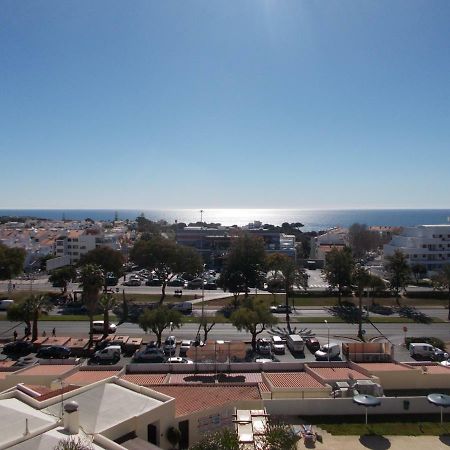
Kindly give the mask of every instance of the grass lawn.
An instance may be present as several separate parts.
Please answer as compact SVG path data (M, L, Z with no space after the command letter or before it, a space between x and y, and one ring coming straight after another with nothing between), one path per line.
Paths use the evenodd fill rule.
M371 416L369 410L368 425L364 424L364 411L362 407L362 412L361 416L346 416L342 423L336 423L336 417L309 417L310 422L319 427L334 435L393 435L412 436L435 435L450 434L450 422L444 418L444 422L441 426L439 415L431 416L375 416Z

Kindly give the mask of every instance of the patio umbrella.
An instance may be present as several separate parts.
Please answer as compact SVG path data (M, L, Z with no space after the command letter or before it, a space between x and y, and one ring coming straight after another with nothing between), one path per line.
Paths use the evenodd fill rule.
M448 395L437 393L432 393L427 396L427 400L431 403L435 405L440 407L441 419L441 425L443 422L443 408L445 408L450 407L450 396Z
M368 407L375 407L380 405L382 401L378 398L371 395L361 394L360 394L353 397L353 402L361 406L365 406L365 422L367 426L368 420L368 415L367 413Z

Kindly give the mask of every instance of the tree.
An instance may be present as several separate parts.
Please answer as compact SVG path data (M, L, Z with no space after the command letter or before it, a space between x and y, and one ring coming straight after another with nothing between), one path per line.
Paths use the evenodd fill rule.
M437 274L432 277L433 284L436 289L443 290L448 290L448 320L450 320L450 264L445 264L437 273Z
M25 260L26 253L24 249L20 248L10 248L5 245L0 243L0 280L10 280L21 273L22 273Z
M360 258L364 256L368 251L372 250L376 250L380 243L380 239L378 234L374 232L367 229L367 225L363 224L355 223L349 227L349 232L348 234L350 247L352 250L353 254L356 258Z
M406 287L410 280L411 269L408 264L407 259L404 253L399 250L396 250L393 255L386 256L385 269L387 271L390 287L390 289L395 293L395 297L397 305L400 306L400 302L399 299L400 295L400 291Z
M19 304L14 304L10 306L7 310L7 320L14 322L24 322L27 329L31 331L31 326L32 314L27 305L26 302L23 302Z
M371 280L371 276L369 272L365 268L358 265L354 269L352 276L352 281L359 299L358 308L358 337L362 340L364 339L362 325L363 316L362 303L362 298L364 294L364 289L370 286Z
M49 282L61 287L63 296L67 293L67 289L68 283L76 278L76 269L72 266L66 266L55 270L51 272L49 278Z
M355 264L349 247L345 247L342 249L334 248L326 254L325 262L325 266L323 270L323 273L332 290L338 288L338 303L341 304L342 294L344 288L351 285L351 278L353 269Z
M381 293L385 291L386 287L386 285L382 278L372 274L370 274L369 286L368 286L371 292L371 305L373 306L375 296L377 293Z
M308 276L304 270L298 267L294 260L288 256L280 253L277 253L267 256L267 269L274 271L275 278L282 280L285 293L286 315L287 329L291 332L289 308L289 295L293 290L294 287L300 288L300 287L306 290L308 285Z
M80 286L83 290L83 302L87 308L90 322L90 339L92 342L93 334L93 321L95 313L98 307L99 293L104 284L104 277L102 269L99 266L91 264L86 264L81 268L80 281Z
M197 443L190 447L190 450L240 450L239 437L234 429L226 428L221 428L221 429L213 433L203 435Z
M208 334L212 329L215 325L217 323L213 320L210 321L208 317L204 316L205 317L200 318L199 326L197 336L198 334L198 339L200 339L200 329L203 329L204 335L203 343L204 342L206 343L208 335Z
M233 271L233 267L227 266L226 264L219 277L218 284L224 291L228 291L232 292L233 296L233 305L234 309L237 309L239 305L239 295L243 292L245 292L245 281L242 272L238 271Z
M103 270L104 284L103 288L105 293L107 291L107 277L110 272L118 278L121 276L123 268L124 259L122 253L107 246L100 246L90 251L81 257L80 262L81 266L88 264L98 265Z
M173 447L177 446L178 445L181 438L181 433L178 427L174 427L172 426L170 427L169 427L166 433L167 439Z
M155 334L158 346L161 346L161 337L164 330L170 326L176 328L180 328L182 325L183 318L182 314L177 311L172 310L163 305L159 305L156 309L150 310L146 310L139 318L139 326L146 332L151 331Z
M426 276L427 272L427 268L424 264L416 263L411 266L411 271L414 276L416 283L418 284L420 280Z
M275 325L278 321L276 317L272 314L267 306L263 302L249 299L245 305L236 311L233 312L230 318L233 325L240 331L244 330L252 335L252 349L255 350L256 346L256 337L260 334L269 326Z
M253 236L249 234L244 234L233 242L230 251L225 260L225 265L221 279L221 284L223 288L234 293L238 289L247 297L249 292L249 288L257 286L260 280L261 269L265 267L265 257L264 242L261 238Z
M25 308L31 312L32 324L32 341L36 340L38 336L38 323L39 317L43 312L47 312L52 309L53 306L46 295L32 295L25 300Z
M103 333L106 337L108 334L110 325L109 316L109 311L116 305L117 301L116 297L111 293L103 293L100 297L98 303L100 307L103 311L104 328Z
M269 450L295 450L297 447L297 443L301 437L295 433L291 426L281 423L275 423L269 421L266 427L263 438L264 442L264 449Z
M201 272L203 267L201 257L194 249L176 244L175 242L157 236L146 240L142 239L136 242L130 253L130 259L138 265L154 271L157 278L162 282L161 295L159 303L161 304L164 300L167 283L178 274L183 272L196 273Z

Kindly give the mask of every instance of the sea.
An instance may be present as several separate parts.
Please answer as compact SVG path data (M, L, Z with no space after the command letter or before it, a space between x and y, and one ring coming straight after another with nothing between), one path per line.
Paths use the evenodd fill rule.
M0 216L24 216L58 220L64 219L81 220L88 218L95 220L112 220L116 217L121 220L133 220L142 214L147 218L154 221L164 220L170 223L178 222L193 223L202 220L208 223L218 223L229 226L234 225L243 226L258 221L267 224L280 225L284 222L301 222L304 226L302 231L313 231L326 230L338 226L347 227L354 223L385 226L413 226L425 224L450 224L450 209L342 209L330 210L284 209L244 209L203 209L142 210L106 209L6 209L0 210Z

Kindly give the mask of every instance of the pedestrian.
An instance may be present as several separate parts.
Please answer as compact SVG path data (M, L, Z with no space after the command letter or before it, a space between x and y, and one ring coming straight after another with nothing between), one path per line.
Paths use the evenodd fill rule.
M14 330L13 337L14 337L14 341L16 341L18 336L18 334L16 330Z
M27 327L25 327L24 334L25 334L25 338L27 338L29 335L29 328Z
M42 337L46 337L46 332L45 329L42 333Z
M12 285L13 289L14 291L16 287L15 283Z
M56 335L56 330L57 329L53 328L52 333L52 337L55 337Z

